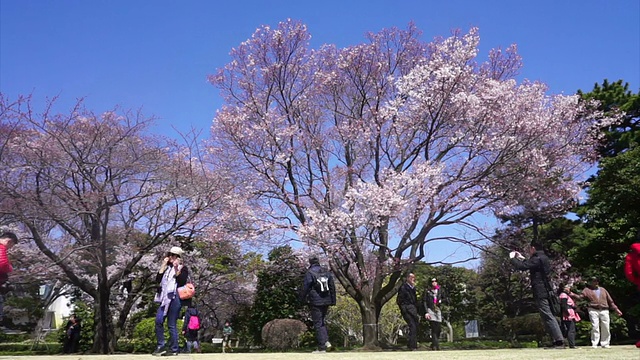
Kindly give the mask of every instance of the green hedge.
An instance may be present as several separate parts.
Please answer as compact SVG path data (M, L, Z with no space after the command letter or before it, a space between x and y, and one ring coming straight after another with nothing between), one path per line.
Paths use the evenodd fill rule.
M62 345L56 342L47 342L49 343L42 342L34 346L32 340L27 342L13 343L0 343L0 355L49 355L60 354L62 351Z

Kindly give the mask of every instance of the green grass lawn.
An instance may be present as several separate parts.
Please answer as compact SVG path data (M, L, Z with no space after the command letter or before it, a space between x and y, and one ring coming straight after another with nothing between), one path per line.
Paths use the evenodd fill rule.
M419 360L476 360L480 359L487 360L505 360L509 359L524 360L567 359L578 359L582 360L595 359L640 360L640 350L631 344L623 346L613 346L609 349L582 347L575 349L554 350L538 349L510 349L488 350L446 350L437 352L429 351L396 351L366 352L362 351L344 352L335 351L324 354L298 353L249 353L183 354L171 358L202 360L210 359L217 360L227 359L234 360L306 360L318 359L371 360ZM39 360L81 359L94 360L123 360L128 359L141 360L162 359L149 355L65 355L43 356L0 356L0 359Z

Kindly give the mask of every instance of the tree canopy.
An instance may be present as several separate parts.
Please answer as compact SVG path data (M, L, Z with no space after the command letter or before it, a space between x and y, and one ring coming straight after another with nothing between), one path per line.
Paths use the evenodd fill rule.
M25 259L31 260L33 265L24 269L42 278L59 279L78 288L95 304L96 337L93 351L107 353L113 352L119 333L114 330L113 318L118 319L115 328L121 329L130 310L149 286L149 280L154 278L157 268L153 264L167 250L158 246L179 245L174 239L179 236L190 238L214 223L212 214L233 200L234 188L224 172L211 172L191 149L159 137L147 135L145 131L153 119L144 117L140 112L114 110L96 114L84 108L80 102L67 114L52 112L52 103L41 113L32 110L29 97L13 101L0 94L0 139L0 216L4 223L17 227L28 240L21 248Z
M356 300L361 310L365 346L377 345L375 328L382 305L394 296L405 270L425 256L434 229L453 224L479 230L470 220L475 214L513 214L529 208L539 213L568 207L580 190L579 177L596 157L597 129L614 121L577 96L547 95L546 85L536 82L517 83L515 76L522 65L515 46L491 51L486 62L477 61L479 34L475 28L427 43L420 39L420 32L411 23L405 31L395 28L367 34L367 42L340 49L328 44L316 50L309 47L310 34L302 23L290 20L273 27L261 26L252 37L231 51L232 60L209 79L225 98L225 105L218 111L212 127L212 141L221 158L227 159L254 184L253 193L259 200L269 229L279 228L306 244L323 249L329 255L331 268L347 293ZM448 240L466 242L465 238L451 236Z

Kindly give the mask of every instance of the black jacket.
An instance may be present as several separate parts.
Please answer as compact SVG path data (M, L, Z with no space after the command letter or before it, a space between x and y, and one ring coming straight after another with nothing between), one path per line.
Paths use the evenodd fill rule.
M307 271L303 283L303 288L300 295L300 300L314 306L328 306L336 304L336 298L335 283L332 274L324 269L318 264L312 264ZM320 273L324 272L329 274L329 291L325 293L319 293L316 289L316 274Z
M438 290L436 302L434 302L434 298L433 293L430 288L425 289L422 297L423 307L424 310L428 309L435 310L436 304L439 308L442 304L447 302L446 294L441 286Z
M406 282L401 285L398 291L397 297L396 301L399 306L412 305L417 307L417 296L415 287L412 287Z
M521 260L514 258L511 259L511 263L519 270L529 270L532 288L534 297L541 299L548 298L550 289L547 289L548 277L550 270L550 259L540 250L534 253L529 259Z

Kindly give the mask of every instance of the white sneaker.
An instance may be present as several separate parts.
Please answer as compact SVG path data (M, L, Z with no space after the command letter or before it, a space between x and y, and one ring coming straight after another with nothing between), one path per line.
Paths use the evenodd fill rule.
M599 348L597 347L599 346L595 345L590 346L594 349Z
M606 345L602 346L602 348L605 348L608 349L612 347L609 345Z

